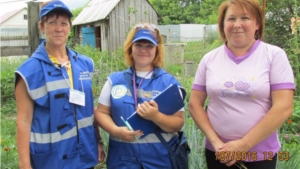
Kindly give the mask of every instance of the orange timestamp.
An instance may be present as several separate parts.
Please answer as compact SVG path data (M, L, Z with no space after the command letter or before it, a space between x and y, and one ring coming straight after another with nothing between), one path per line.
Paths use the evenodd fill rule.
M289 152L285 151L279 151L277 154L279 162L280 161L288 161L290 157ZM273 160L273 156L275 155L274 152L270 151L268 152L263 152L264 158L264 160Z
M257 159L257 152L255 151L252 152L248 151L249 152L236 151L230 152L232 151L223 151L219 152L215 152L216 160L227 161L234 161L232 160L241 161L256 161ZM282 152L281 151L277 153L278 157L278 160L281 161L288 161L290 157L289 154L290 153L286 151ZM274 152L270 151L271 152L263 152L263 160L273 160L274 154L275 156Z
M250 152L234 151L220 151L222 152L217 152L215 153L216 159L216 160L227 161L234 161L232 160L241 161L247 161L245 160L252 161L256 161L257 159L257 152L253 151L255 152L252 152L248 151Z

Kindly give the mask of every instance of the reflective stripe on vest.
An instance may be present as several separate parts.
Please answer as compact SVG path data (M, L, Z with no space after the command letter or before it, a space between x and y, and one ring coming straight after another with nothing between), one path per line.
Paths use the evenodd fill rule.
M126 143L131 143L135 144L140 143L154 143L161 142L154 133L149 133L151 134L148 134L145 138L141 139L140 138L138 143L136 140L133 142L128 142ZM174 133L161 133L161 134L166 141L167 142L169 142L173 137L179 135L176 132ZM123 140L122 140L119 138L112 136L110 136L110 140L111 139L115 141L122 142L127 142Z
M54 91L59 89L70 88L70 87L67 81L69 81L69 79L65 80L67 79L61 79L63 80L58 80L50 82L47 82L46 85L43 86L33 90L29 91L29 94L32 98L34 100L38 99L48 94L48 92Z
M53 143L70 138L76 136L76 126L73 127L73 128L61 135L59 131L54 133L48 133L44 134L31 132L31 135L30 142L37 143L45 144L46 143ZM94 115L92 115L92 116L78 120L78 129L84 128L89 126L93 125L94 119Z
M160 93L160 91L154 90L150 91L146 91L143 89L137 89L137 94L139 98L148 99L149 99L153 98ZM131 92L130 91L129 89L126 94L128 96L132 96ZM154 96L153 97L153 93L156 93L156 95Z

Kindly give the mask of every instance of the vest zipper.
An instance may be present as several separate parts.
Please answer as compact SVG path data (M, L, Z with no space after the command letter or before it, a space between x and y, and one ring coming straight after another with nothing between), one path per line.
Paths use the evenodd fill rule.
M74 119L76 123L76 128L77 136L77 140L78 144L80 140L79 138L79 134L78 125L78 121L76 119L77 114L76 109L76 105L74 105Z

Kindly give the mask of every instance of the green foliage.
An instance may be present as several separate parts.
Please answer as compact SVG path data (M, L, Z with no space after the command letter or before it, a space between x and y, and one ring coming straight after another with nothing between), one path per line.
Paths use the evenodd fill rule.
M1 134L0 138L1 146L1 168L8 169L13 169L18 168L17 157L17 152L15 139L16 127L15 121L16 111L14 92L14 80L15 82L14 72L26 58L19 57L17 58L1 58Z
M293 112L291 116L281 127L279 131L280 138L281 144L282 142L282 147L280 152L289 154L288 155L288 160L284 160L278 159L277 167L278 169L287 168L292 169L296 169L300 168L300 160L299 162L300 156L300 106L300 102L299 97L295 97L294 102L293 108Z
M295 33L291 38L286 40L287 44L286 42L287 48L284 50L286 51L290 61L292 67L294 72L295 77L295 81L296 87L295 94L296 96L300 96L300 33L296 32Z
M84 8L85 7L81 7L71 10L72 14L73 14L72 21L75 20L75 19L80 13Z
M159 25L174 24L195 23L194 19L198 17L197 15L199 11L201 2L200 0L163 0L165 1L157 0L149 0L149 1L154 8L159 14L162 18L162 20L159 20Z
M300 134L300 123L297 122L300 122L300 102L299 97L295 97L293 104L293 111L291 117L281 126L280 131L282 133L297 134L295 135Z
M184 54L184 60L187 61L193 61L198 64L204 55L210 51L224 44L223 43L223 42L219 40L219 37L215 34L209 34L205 41L197 41L187 42L184 48L185 53Z
M283 48L289 48L288 43L285 43L287 39L291 39L291 17L297 15L296 10L297 6L300 2L297 0L268 0L267 3L267 8L266 13L267 11L266 20L265 41L272 44L279 46Z
M218 17L218 6L224 1L222 0L202 0L200 11L197 18L195 23L208 24L213 24L217 23Z
M224 1L222 0L163 0L165 1L157 0L149 0L149 1L163 19L159 21L160 26L161 25L174 24L186 24L190 23L209 24L213 24L217 23L217 12L218 6Z
M138 12L138 10L133 7L127 7L127 10L128 14L134 14Z
M265 37L265 41L269 43L280 47L284 49L287 53L295 75L295 80L297 87L295 91L295 95L300 96L300 41L299 26L297 32L292 36L291 23L291 18L294 17L296 18L300 16L299 0L267 0L267 7Z
M2 104L7 102L9 100L14 97L14 80L15 82L14 73L14 68L11 68L7 71L1 71L1 81L6 82L8 82L1 85L1 98Z
M1 145L1 166L0 168L7 169L14 169L18 168L18 162L17 164L18 156L16 147L15 134L15 126L16 126L15 122L15 118L13 118L5 116L5 118L2 114L1 121L1 139L0 137Z
M120 71L126 69L126 67L124 63L123 51L120 49L114 52L110 53L107 51L100 52L99 49L95 48L92 46L84 45L86 46L79 45L74 46L74 50L81 54L85 55L93 59L95 66L95 70L93 80L93 93L95 97L95 104L97 104L97 99L106 80L110 73L117 71Z
M212 44L216 42L214 41L219 41L219 45L218 46L222 45L223 43L223 41L221 41L221 38L218 32L208 32L205 38L205 42L208 44L210 44L212 49L214 49L214 46Z
M15 81L15 77L14 72L20 64L21 61L21 63L27 58L1 58L1 109L2 115L13 115L16 113L15 106L14 85Z
M149 15L149 14L148 10L145 10L144 13L145 15Z
M279 153L285 154L285 158L278 159L280 158L280 156L278 156L277 167L277 169L299 169L300 167L300 160L299 162L300 156L300 144L296 142L292 142L288 144L283 144L283 145L280 152ZM299 138L298 139L299 141Z

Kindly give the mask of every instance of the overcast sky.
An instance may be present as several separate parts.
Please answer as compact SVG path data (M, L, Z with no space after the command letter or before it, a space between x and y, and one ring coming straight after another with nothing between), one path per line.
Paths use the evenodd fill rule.
M2 16L4 14L13 10L27 6L26 2L28 2L31 0L0 0L0 16ZM71 9L76 9L76 8L84 6L90 0L61 0Z

